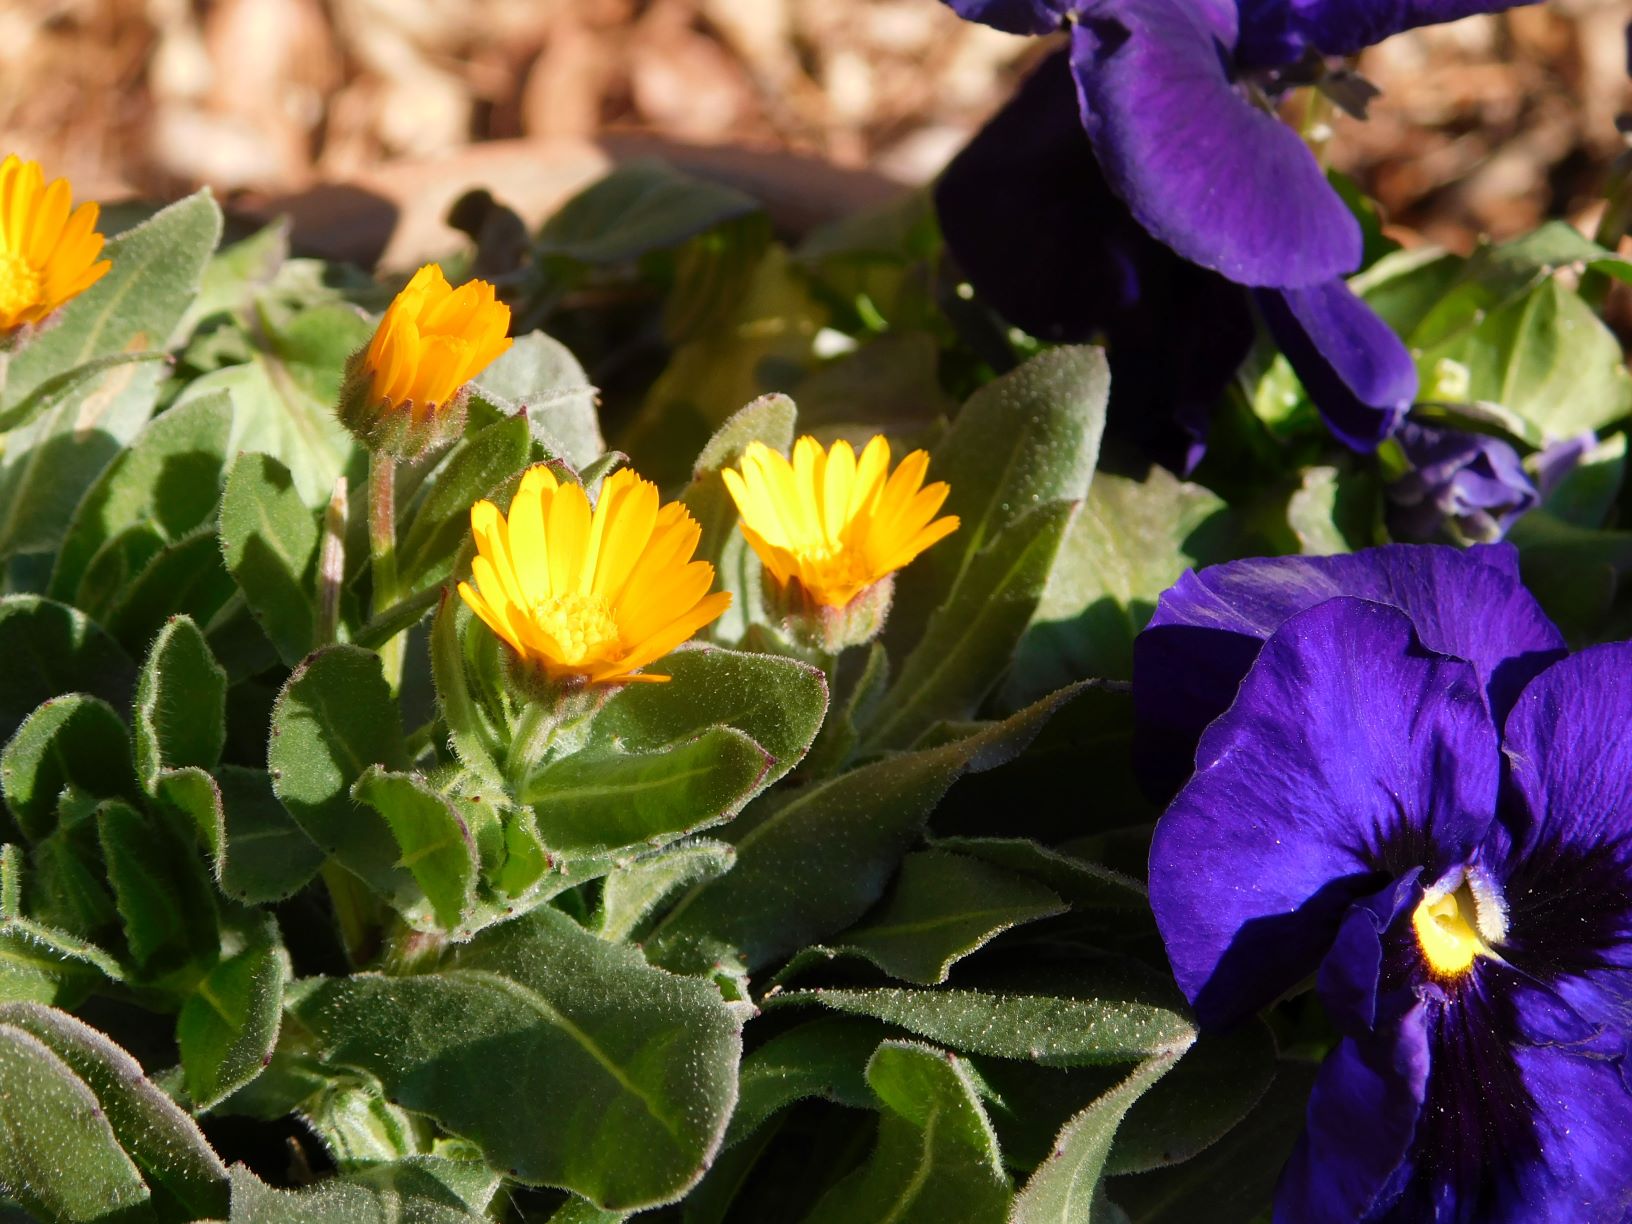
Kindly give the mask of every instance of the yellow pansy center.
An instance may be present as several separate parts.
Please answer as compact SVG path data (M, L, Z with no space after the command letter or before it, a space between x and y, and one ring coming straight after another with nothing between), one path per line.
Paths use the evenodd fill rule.
M1491 947L1505 936L1507 927L1505 908L1499 894L1481 880L1465 875L1428 892L1413 913L1413 925L1420 950L1429 968L1436 976L1454 978L1467 974L1479 956L1498 958Z
M38 270L22 255L14 251L0 249L0 316L19 315L41 302L42 282Z
M598 662L619 657L624 652L621 635L608 600L599 594L572 591L547 598L531 607L531 615L539 630L553 640L561 650L561 662L573 665Z

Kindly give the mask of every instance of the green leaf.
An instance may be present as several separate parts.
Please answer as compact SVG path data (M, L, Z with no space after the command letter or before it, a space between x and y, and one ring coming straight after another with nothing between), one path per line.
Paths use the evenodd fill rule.
M277 800L267 771L230 765L221 767L213 777L197 767L161 772L156 789L158 799L195 826L211 856L216 882L227 896L253 905L279 901L294 894L317 874L325 855Z
M466 933L457 929L471 918L478 872L476 840L454 806L417 775L390 772L375 764L365 771L352 788L353 798L372 807L384 819L402 852L396 865L408 869L430 903L431 913L410 913L410 918L426 924L433 922L458 937Z
M0 670L0 735L9 739L24 718L44 702L65 693L76 691L94 695L122 708L129 700L136 670L123 649L96 624L74 608L32 595L0 596L0 656L6 663Z
M712 726L730 727L750 737L771 760L756 788L761 791L787 774L805 755L821 726L827 705L827 682L820 669L792 659L703 646L679 650L664 658L662 668L671 678L671 683L626 685L612 696L594 719L592 743L614 742L626 752L661 751L681 744Z
M470 507L527 464L530 442L526 419L520 415L501 420L465 439L439 471L407 527L398 550L399 577L406 593L446 579L453 558L469 533Z
M1132 677L1132 641L1153 613L1157 597L1187 570L1229 557L1231 523L1224 503L1211 492L1153 466L1140 481L1101 472L1095 477L1081 511L1068 528L1030 625L1021 642L1003 691L1006 704L1019 705L1078 676L1128 679Z
M946 982L951 966L1013 926L1059 914L1067 908L1057 895L1042 885L974 859L934 850L907 855L894 886L877 912L839 938L839 949L860 954L891 976L924 986Z
M1304 1128L1305 1110L1318 1067L1315 1063L1283 1059L1267 1093L1246 1119L1199 1155L1179 1165L1142 1174L1115 1178L1106 1184L1111 1197L1135 1224L1187 1224L1203 1218L1211 1224L1252 1224L1262 1218L1287 1159Z
M1048 981L1049 988L1070 994L966 989L917 990L904 988L830 989L788 992L776 997L777 1006L810 1002L847 1014L868 1016L897 1025L917 1035L969 1053L1026 1060L1050 1066L1077 1066L1128 1061L1189 1048L1196 1030L1170 992L1130 976L1101 973L1077 982L1062 975Z
M289 469L302 501L317 509L327 502L337 477L351 469L358 453L351 437L339 423L334 410L345 358L368 342L373 328L354 306L334 303L319 305L281 321L263 298L254 309L254 326L245 334L250 344L247 361L217 369L192 380L179 398L178 406L221 391L230 395L236 408L229 453L259 452L274 456Z
M378 655L355 647L337 646L317 652L295 669L274 704L268 763L277 797L310 839L384 896L393 896L405 889L418 892L409 874L395 865L400 854L389 827L378 815L356 806L350 791L372 764L405 773L409 766L398 709L383 676Z
M55 825L59 796L67 786L89 796L137 798L140 794L131 765L130 742L124 723L105 701L82 694L70 694L44 703L25 720L0 754L0 785L7 805L20 830L31 840L43 839Z
M165 348L197 288L202 269L220 233L220 212L205 192L176 203L108 243L104 253L114 265L102 279L63 309L61 322L11 359L4 394L13 403L53 376L99 358ZM157 365L123 363L108 369L80 395L66 397L8 437L0 470L0 556L52 548L60 539L78 501L106 464L147 422L157 397L161 371Z
M368 974L322 981L296 1008L333 1063L359 1067L379 1077L395 1100L480 1145L489 1162L525 1182L566 1187L602 1208L630 1210L674 1200L699 1178L718 1148L736 1093L735 1071L740 1052L739 1024L711 984L650 968L633 949L602 941L556 910L545 908L486 932L454 950L436 971L397 979Z
M755 199L723 184L693 178L654 158L625 163L568 201L544 225L534 250L535 259L563 259L595 265L624 264L652 252L671 249L688 239L731 220L763 210Z
M1107 1175L1135 1173L1187 1161L1231 1131L1262 1099L1275 1077L1276 1043L1268 1026L1256 1018L1225 1035L1202 1034L1169 1073L1131 1108L1121 1125L1105 1168Z
M1519 548L1521 573L1526 586L1571 642L1580 645L1596 640L1604 627L1622 576L1632 571L1632 532L1621 530L1596 530L1574 526L1538 510L1525 515L1509 534L1509 540Z
M763 618L758 559L737 528L739 514L719 472L739 462L750 443L758 441L781 453L788 453L794 441L796 408L786 395L771 394L752 401L727 419L704 447L693 468L690 481L680 498L701 527L699 542L694 555L715 565L719 588L733 595L731 607L706 631L713 640L726 642L739 640L749 623Z
M202 634L191 619L183 616L168 621L154 642L141 671L134 710L135 756L139 776L150 795L154 792L161 771L190 766L211 769L218 763L225 738L227 676L214 659Z
M0 1186L36 1215L58 1221L90 1221L146 1202L151 1196L139 1171L122 1150L93 1093L44 1043L13 1025L0 1023L0 1166Z
M422 1164L390 1165L319 1182L299 1190L280 1190L268 1186L241 1164L232 1168L230 1224L488 1224L488 1217L471 1210L461 1198Z
M257 1077L269 1061L278 1035L286 970L279 950L272 942L257 942L237 954L220 962L196 987L181 1008L175 1028L187 1092L195 1110L206 1111Z
M875 1101L866 1079L866 1066L889 1030L874 1022L850 1017L822 1016L777 1035L744 1058L740 1074L740 1096L725 1139L728 1147L744 1140L782 1109L798 1100L817 1096L856 1109L873 1109Z
M979 555L1036 507L1055 501L1081 501L1087 494L1097 462L1110 380L1103 351L1092 347L1063 347L1048 351L979 389L962 408L931 458L928 480L949 482L950 490L943 511L961 518L959 530L935 546L900 574L886 638L896 654L918 639L934 610L948 603Z
M664 907L665 903L678 891L716 878L728 872L736 860L736 849L725 843L699 839L665 849L654 855L615 868L603 880L599 916L599 932L602 938L614 941L629 940Z
M521 337L485 371L473 389L473 394L507 416L522 412L534 439L551 457L565 458L574 468L583 468L605 451L597 413L598 393L574 355L562 344L541 332L534 332Z
M290 470L270 455L253 453L240 456L229 474L221 501L220 544L228 568L256 618L287 664L294 665L311 649L315 628L315 570L319 533L316 519L296 488Z
M194 851L163 822L115 799L98 806L96 820L105 862L132 959L143 975L151 979L188 966L208 965L216 959L220 946L213 892Z
M547 845L573 855L597 854L636 844L659 845L730 819L756 791L772 765L769 755L751 738L731 727L714 727L686 742L654 752L628 753L589 750L572 753L528 780L523 800L534 806L539 830Z
M936 848L979 859L1039 881L1071 903L1074 908L1122 908L1143 910L1149 905L1146 890L1140 882L1101 865L1019 838L949 837L936 839L932 844Z
M932 1224L954 1219L972 1224L1003 1224L1013 1195L1000 1161L996 1141L965 1062L942 1051L913 1042L889 1041L882 1043L867 1066L867 1080L883 1106L876 1146L868 1162L834 1186L807 1217L808 1223L883 1220Z
M109 354L47 379L18 401L0 411L0 433L20 428L33 420L42 413L81 400L88 388L108 370L137 363L162 361L165 355L160 351Z
M774 792L748 809L731 830L739 861L725 878L693 887L652 931L644 946L655 963L697 971L731 960L753 969L852 924L879 898L901 857L916 839L929 814L960 773L993 768L1024 748L1074 690L1041 701L1000 724L930 750L896 755L797 790Z
M21 1002L75 1006L94 988L110 981L122 981L123 973L115 960L105 952L68 933L22 917L0 917L0 1003Z
M56 558L49 589L53 597L84 604L80 586L97 555L132 524L147 528L151 549L177 541L213 518L225 473L233 412L226 394L206 396L160 414L107 467L76 508ZM126 556L122 572L134 573L148 556Z
M151 642L169 617L186 614L200 624L210 624L234 593L234 584L224 565L213 526L205 526L173 544L162 546L132 579L115 592L104 617L107 629L129 649L138 651Z
M1088 1224L1094 1217L1095 1196L1117 1131L1130 1108L1181 1057L1182 1051L1159 1054L1141 1063L1122 1083L1093 1102L1064 1126L1049 1157L1035 1172L1015 1200L1014 1224Z
M50 1189L69 1195L118 1168L109 1185L129 1186L125 1173L138 1171L139 1200L149 1200L160 1219L192 1219L219 1216L226 1210L226 1170L192 1121L145 1075L136 1060L96 1030L59 1011L25 1002L0 1006L0 1044L6 1047L0 1079L18 1075L27 1088L14 1081L0 1091L0 1126L12 1141L0 1146L0 1170L13 1160L24 1169L58 1174ZM123 1199L86 1197L90 1210L82 1217L63 1210L62 1218L97 1219ZM7 1116L6 1100L16 1101L26 1137L18 1141L15 1116ZM0 1183L11 1182L11 1175L0 1171Z
M1043 595L1061 543L1077 511L1077 503L1059 502L1040 507L1008 527L969 563L947 602L937 609L888 693L881 699L875 720L864 732L864 750L909 747L939 721L968 719L1009 668L1014 652Z

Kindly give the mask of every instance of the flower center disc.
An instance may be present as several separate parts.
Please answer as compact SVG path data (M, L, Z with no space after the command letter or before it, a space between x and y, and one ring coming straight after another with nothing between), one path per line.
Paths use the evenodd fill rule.
M799 547L796 555L810 581L807 583L820 602L842 607L862 589L870 585L873 577L862 556L843 545L831 546L824 542Z
M1412 921L1422 955L1433 973L1441 977L1459 977L1466 973L1479 956L1495 957L1491 945L1506 935L1506 915L1502 899L1485 883L1465 875L1446 891L1429 891L1414 911Z
M624 653L619 629L606 599L601 595L573 592L550 597L533 608L533 615L539 628L560 646L563 662L575 665L610 660Z
M38 304L40 300L42 287L39 274L26 258L12 251L0 251L0 316L15 316Z

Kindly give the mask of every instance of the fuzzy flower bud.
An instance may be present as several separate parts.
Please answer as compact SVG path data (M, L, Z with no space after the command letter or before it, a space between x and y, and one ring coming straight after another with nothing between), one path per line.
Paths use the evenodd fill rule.
M477 279L453 289L436 264L422 266L387 309L370 343L348 359L338 410L343 424L368 447L407 460L458 437L464 426L467 384L510 347L508 306L496 300L494 285Z

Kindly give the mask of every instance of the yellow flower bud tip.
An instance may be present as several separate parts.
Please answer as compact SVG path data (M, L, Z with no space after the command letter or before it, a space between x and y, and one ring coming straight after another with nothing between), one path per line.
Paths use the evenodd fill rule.
M416 415L429 415L450 402L459 391L509 348L510 307L497 300L494 285L476 279L454 289L436 263L421 267L389 305L365 353L364 363L373 402L393 408L411 407Z
M459 583L459 594L482 621L528 665L554 683L666 682L667 676L635 673L685 642L727 609L730 593L708 593L715 577L712 564L692 559L701 529L680 502L662 504L656 486L626 468L605 479L593 509L581 485L561 482L547 466L535 466L524 475L506 516L485 499L472 506L471 522L478 553L473 563L474 584Z
M927 451L913 451L889 474L890 448L884 436L872 437L858 459L849 442L840 439L827 451L811 436L797 440L790 460L761 443L749 443L738 469L726 469L721 474L740 512L742 533L780 586L797 583L814 603L840 608L959 527L957 516L935 517L950 491L946 482L923 485L929 462Z
M112 267L108 260L98 260L106 238L95 230L100 207L89 201L72 208L71 187L65 178L46 183L40 164L9 155L0 164L0 337L41 321L100 279Z

